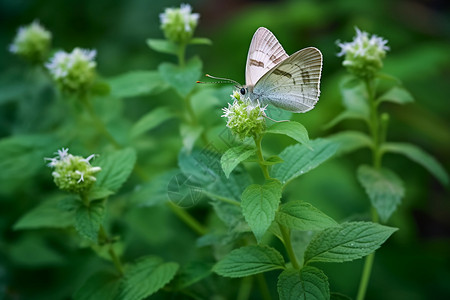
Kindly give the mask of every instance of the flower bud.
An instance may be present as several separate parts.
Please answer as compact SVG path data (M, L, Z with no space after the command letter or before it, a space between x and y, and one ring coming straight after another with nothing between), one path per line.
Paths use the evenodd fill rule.
M193 37L194 31L197 25L199 17L199 13L191 13L192 9L189 4L181 4L180 8L166 8L164 12L160 14L161 28L163 30L164 34L167 39L177 43L186 44Z
M267 106L261 107L259 103L252 103L249 98L241 99L241 95L235 90L231 96L233 100L233 104L228 104L228 108L223 108L224 114L221 116L227 118L227 122L226 126L230 128L233 134L237 135L242 140L246 137L255 137L264 132L265 128L265 110Z
M55 184L61 189L73 193L81 194L89 190L95 182L96 180L95 174L102 170L100 167L91 166L89 162L95 155L91 155L86 158L79 156L74 156L68 152L68 149L62 149L57 151L57 156L53 158L45 158L51 162L47 165L55 169L52 174Z
M33 62L40 62L44 61L50 48L52 34L48 31L35 20L29 25L20 27L12 43L9 47L9 51L27 59Z
M369 33L361 31L357 28L355 28L356 34L352 42L343 43L337 42L338 46L341 47L341 51L338 56L345 56L345 59L342 64L352 73L359 77L366 78L371 78L384 66L382 61L389 49L386 45L388 41L373 34L369 39Z
M95 71L96 63L94 59L96 55L96 51L76 48L70 53L63 51L58 51L46 65L52 77L57 83L63 91L71 93L84 93L88 91L95 78Z

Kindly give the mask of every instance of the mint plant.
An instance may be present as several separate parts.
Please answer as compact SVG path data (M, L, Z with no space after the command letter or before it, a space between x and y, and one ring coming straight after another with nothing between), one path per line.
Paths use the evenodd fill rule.
M331 127L346 119L354 119L363 121L367 125L368 132L349 130L338 133L330 137L334 141L340 142L342 146L339 152L347 154L363 148L369 148L372 154L372 162L359 166L356 174L359 182L365 190L370 201L372 221L376 223L387 223L389 219L398 208L405 194L405 189L402 179L392 170L383 165L383 155L390 153L401 154L421 165L437 178L444 185L448 185L448 175L440 163L427 153L413 144L386 141L390 114L379 112L380 106L386 102L405 105L414 101L413 97L401 83L399 79L381 72L383 65L383 60L390 49L387 45L387 40L355 28L357 33L352 42L343 43L337 42L342 51L337 56L344 56L343 66L351 73L341 81L340 89L345 110L333 119L326 127ZM357 300L362 300L365 296L374 259L374 253L371 253L366 259L357 296Z

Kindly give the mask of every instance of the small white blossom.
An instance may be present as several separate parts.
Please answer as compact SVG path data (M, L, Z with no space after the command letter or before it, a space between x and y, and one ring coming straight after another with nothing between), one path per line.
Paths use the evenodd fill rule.
M343 65L348 68L350 72L362 77L373 76L378 70L382 68L382 59L386 56L386 51L391 49L386 45L388 41L375 35L369 36L367 32L362 31L355 27L356 35L352 42L341 43L339 40L337 44L342 50L336 55L341 56L346 56Z
M183 43L187 42L191 38L196 27L200 16L198 13L192 13L192 7L188 4L181 4L179 8L166 8L164 12L159 15L161 23L161 27L163 30L165 35L168 39L179 43Z
M75 156L69 153L68 152L69 148L63 148L56 152L57 156L53 158L45 158L45 160L50 160L48 166L55 169L52 173L55 183L60 189L75 193L82 193L90 189L96 180L95 174L101 171L101 168L97 166L91 166L89 162L96 155L90 155L87 159L80 156Z
M49 50L52 36L50 32L45 29L40 23L36 20L29 25L25 26L21 26L18 30L12 44L9 45L9 50L10 52L24 57L33 61L43 61Z
M54 80L60 85L63 90L71 92L83 91L87 89L94 79L96 63L94 60L96 55L96 50L92 50L76 48L70 53L63 51L58 51L45 66L46 66Z

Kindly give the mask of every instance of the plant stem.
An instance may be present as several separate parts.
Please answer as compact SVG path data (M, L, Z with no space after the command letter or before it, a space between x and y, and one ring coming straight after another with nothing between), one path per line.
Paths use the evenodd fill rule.
M362 275L356 300L363 300L365 297L366 292L371 273L372 268L375 254L375 252L373 252L366 257Z
M266 300L270 300L272 299L265 278L263 273L262 273L255 275L259 285L262 298L262 299Z
M104 124L95 112L88 98L86 97L81 97L81 102L83 103L92 119L99 132L102 133L115 148L119 149L122 147L121 146L110 133L109 133Z
M250 294L252 289L253 283L253 277L251 276L246 277L242 278L238 291L236 298L236 300L245 300L249 299Z
M278 224L281 232L282 233L283 241L285 247L288 255L293 267L298 270L301 268L293 249L290 236L290 231L287 227L280 224Z
M184 67L185 63L185 54L186 44L180 44L178 50L178 54L177 54L179 65L180 67Z
M170 209L186 224L197 233L197 234L202 235L206 234L206 229L195 219L188 213L184 210L175 204L169 201L167 203Z
M119 257L118 256L115 252L114 247L113 249L113 244L107 234L105 229L104 229L103 225L100 225L99 234L100 239L106 243L110 245L109 246L108 252L118 272L122 275L124 274L123 267Z
M258 162L264 175L265 179L271 179L270 174L269 176L268 168L266 164L264 164L265 161L262 152L262 148L261 144L262 138L264 136L260 135L256 137L254 137L254 141L257 149Z

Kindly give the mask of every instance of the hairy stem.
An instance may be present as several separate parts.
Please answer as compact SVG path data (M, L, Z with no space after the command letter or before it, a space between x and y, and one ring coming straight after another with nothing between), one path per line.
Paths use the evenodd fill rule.
M254 137L254 141L257 149L258 162L265 178L266 179L271 179L271 178L268 171L268 166L264 163L265 161L262 152L262 148L261 144L262 138L264 136L260 135L256 137Z
M300 265L295 254L291 241L290 232L289 228L280 224L278 224L283 238L283 243L293 267L298 270L300 269Z

